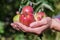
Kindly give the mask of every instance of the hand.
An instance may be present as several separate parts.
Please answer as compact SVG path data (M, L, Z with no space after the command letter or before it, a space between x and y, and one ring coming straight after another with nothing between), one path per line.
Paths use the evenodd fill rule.
M16 22L17 23L11 23L11 26L17 30L21 30L20 29L24 32L29 32L33 33L40 34L46 29L48 28L48 25L40 26L42 27L34 28L28 27L20 23Z
M56 18L51 20L53 21L52 22L50 28L54 30L60 31L60 20Z
M42 20L34 22L30 24L30 27L34 28L38 27L48 24L52 23L51 22L51 18L49 17L45 17L47 18L43 18Z
M22 29L21 30L25 32L29 32L33 33L40 34L48 28L49 28L49 24L50 26L49 22L50 24L51 20L48 16L47 18L45 18L40 21L36 23L36 22L31 23L30 25L31 27L28 27L18 22L14 23L11 23L11 25L14 29L18 30ZM32 26L36 26L34 25L40 26L38 25L43 25L40 27L35 28L31 28ZM41 24L39 24L39 23L40 23Z

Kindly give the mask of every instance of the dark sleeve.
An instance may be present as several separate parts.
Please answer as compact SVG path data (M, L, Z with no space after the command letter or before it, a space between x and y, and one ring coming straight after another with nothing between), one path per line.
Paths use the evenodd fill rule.
M55 15L51 18L60 18L60 13Z

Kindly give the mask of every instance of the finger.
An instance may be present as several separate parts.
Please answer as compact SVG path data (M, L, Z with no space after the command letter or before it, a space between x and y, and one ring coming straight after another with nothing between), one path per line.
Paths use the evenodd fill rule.
M14 29L19 30L20 30L18 26L16 24L12 23L11 24L11 25Z
M25 32L27 28L28 27L18 22L15 22L15 24L17 24L21 30Z
M33 33L34 32L34 28L29 27L17 22L16 24L18 24L23 32L32 32Z
M35 27L41 26L47 24L51 21L51 18L47 17L45 18L42 19L42 20L35 22L31 23L30 26L30 27L34 28Z
M13 23L11 23L11 26L14 28L16 28L16 25Z
M50 25L45 25L37 28L35 28L31 31L33 31L33 33L40 34L45 31L48 27Z
M15 23L19 29L20 29L24 32L26 31L19 25L21 24Z
M39 21L34 22L30 24L30 27L36 27L47 24L47 20L45 18Z
M19 31L20 31L20 26L19 25L14 23L16 25L15 29Z
M26 32L30 32L38 34L39 34L43 33L41 32L48 28L48 25L45 25L41 27L35 28L31 28L24 25L20 23L17 23L21 28L22 29Z
M19 11L17 11L16 14L19 14Z
M42 23L39 21L35 22L34 22L30 24L31 29L32 28L35 28L39 26L42 26Z
M46 24L51 21L51 18L49 17L45 17L47 18L44 18L40 21L44 24Z

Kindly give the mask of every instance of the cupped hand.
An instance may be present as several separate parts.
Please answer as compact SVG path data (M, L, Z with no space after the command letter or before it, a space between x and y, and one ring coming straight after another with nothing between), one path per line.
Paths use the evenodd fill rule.
M34 28L29 27L22 24L18 22L14 23L11 23L11 25L14 29L19 30L21 29L23 32L29 32L33 33L40 34L47 29L49 25L48 24L40 27Z
M48 24L52 23L51 22L51 18L49 17L45 17L47 18L43 18L43 19L39 21L33 22L30 24L30 27L34 28L38 27Z
M21 23L18 22L12 23L11 24L12 27L17 30L22 30L24 32L29 32L33 33L40 34L48 28L49 28L51 20L51 18L47 17L45 19L44 17L41 21L37 21L30 24L30 27L26 26ZM36 27L37 28L32 28L32 27ZM37 27L38 26L40 27Z

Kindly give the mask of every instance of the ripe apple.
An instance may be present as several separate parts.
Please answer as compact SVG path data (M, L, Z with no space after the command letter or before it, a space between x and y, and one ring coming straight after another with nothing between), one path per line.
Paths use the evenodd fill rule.
M13 22L19 22L19 16L21 15L18 14L13 17Z
M37 14L36 12L34 16L36 21L38 21L47 16L46 15L44 12L38 12Z
M46 17L46 14L43 12L39 12L34 14L35 21L40 21L42 18ZM36 28L42 26L41 24L40 26L40 22L38 25L38 22L37 22L35 26L29 26L32 28ZM32 24L34 24L33 22Z
M29 13L27 14L32 13L33 13L33 8L30 6L25 6L22 8L22 12Z
M21 14L19 19L21 23L27 26L29 26L30 23L34 22L34 17L32 13L30 15L25 13L26 14Z

